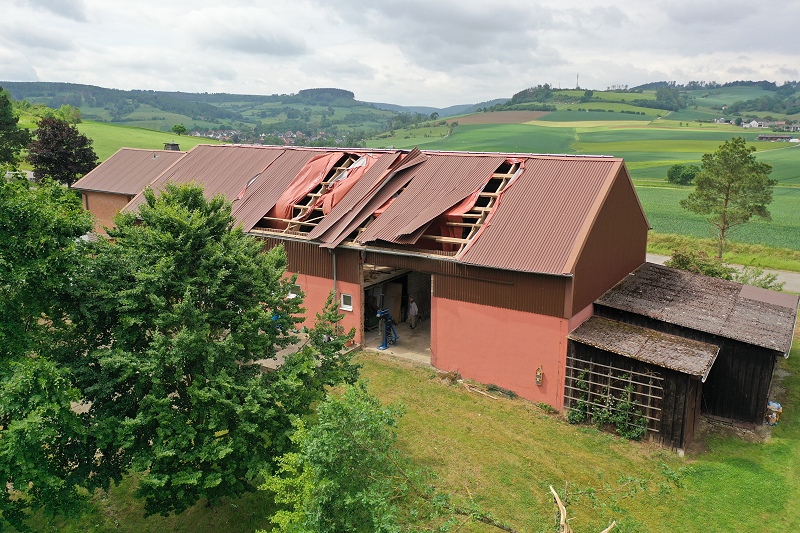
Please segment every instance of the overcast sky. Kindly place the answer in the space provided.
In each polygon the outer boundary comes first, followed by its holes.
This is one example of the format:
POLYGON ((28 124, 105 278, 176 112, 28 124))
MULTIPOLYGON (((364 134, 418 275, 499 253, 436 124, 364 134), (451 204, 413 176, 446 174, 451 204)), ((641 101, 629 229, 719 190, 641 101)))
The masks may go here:
POLYGON ((573 88, 578 75, 581 88, 603 89, 615 84, 632 86, 658 80, 727 82, 737 79, 783 81, 800 79, 800 56, 797 42, 800 1, 630 0, 604 2, 569 0, 536 3, 528 0, 222 0, 0 0, 0 80, 73 82, 112 88, 260 94, 294 93, 303 88, 336 87, 353 91, 358 100, 441 107, 507 97, 522 89, 542 83, 573 88))

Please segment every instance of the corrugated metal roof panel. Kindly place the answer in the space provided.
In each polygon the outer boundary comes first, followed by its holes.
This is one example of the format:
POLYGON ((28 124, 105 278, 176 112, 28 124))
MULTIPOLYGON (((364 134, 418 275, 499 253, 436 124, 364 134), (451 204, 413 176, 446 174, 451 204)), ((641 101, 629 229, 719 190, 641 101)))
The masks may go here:
POLYGON ((571 340, 633 359, 677 371, 705 381, 719 352, 719 347, 711 344, 659 332, 649 329, 593 315, 567 336, 571 340))
POLYGON ((581 245, 602 198, 600 193, 608 187, 615 176, 622 160, 609 158, 537 157, 527 158, 523 172, 501 195, 497 205, 472 244, 458 257, 462 262, 514 270, 555 274, 571 274, 566 266, 572 252, 581 245))
POLYGON ((645 316, 694 330, 712 334, 787 354, 790 349, 800 296, 792 295, 770 295, 735 282, 712 278, 650 263, 645 263, 597 300, 596 304, 645 316))
POLYGON ((186 155, 186 151, 146 150, 127 148, 121 148, 104 162, 75 183, 72 187, 78 190, 96 191, 132 195, 138 194, 151 182, 186 155))
POLYGON ((461 157, 437 153, 431 155, 428 160, 413 168, 414 177, 392 204, 373 222, 367 227, 358 240, 363 243, 381 240, 398 243, 403 241, 403 237, 411 234, 483 186, 488 181, 492 174, 505 160, 506 156, 489 156, 461 157))
MULTIPOLYGON (((161 190, 167 182, 180 183, 196 182, 203 185, 206 194, 209 198, 221 193, 228 201, 233 201, 251 180, 256 177, 271 163, 283 153, 283 149, 276 147, 225 145, 198 145, 188 153, 168 171, 162 174, 151 186, 155 191, 161 190)), ((140 193, 126 206, 126 210, 135 209, 144 199, 140 193)))

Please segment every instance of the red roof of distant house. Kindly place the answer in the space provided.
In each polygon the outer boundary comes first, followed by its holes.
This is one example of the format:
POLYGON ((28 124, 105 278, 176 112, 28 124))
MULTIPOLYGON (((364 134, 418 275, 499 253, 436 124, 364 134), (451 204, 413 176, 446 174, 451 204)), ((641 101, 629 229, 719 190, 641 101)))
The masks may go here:
POLYGON ((146 186, 183 157, 187 152, 168 150, 147 150, 128 148, 122 148, 104 162, 71 186, 77 190, 105 192, 130 195, 135 195, 141 192, 146 186))

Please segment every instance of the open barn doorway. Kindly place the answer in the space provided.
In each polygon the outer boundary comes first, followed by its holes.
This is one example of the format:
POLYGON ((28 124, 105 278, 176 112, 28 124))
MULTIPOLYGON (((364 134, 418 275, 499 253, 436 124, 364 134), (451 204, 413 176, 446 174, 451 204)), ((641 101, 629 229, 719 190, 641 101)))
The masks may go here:
POLYGON ((403 269, 365 264, 363 269, 365 349, 377 350, 384 340, 378 311, 382 309, 386 310, 393 319, 398 342, 388 344, 385 352, 395 356, 429 364, 431 352, 431 278, 430 274, 403 269), (409 312, 411 299, 416 303, 418 314, 416 325, 413 329, 409 312))

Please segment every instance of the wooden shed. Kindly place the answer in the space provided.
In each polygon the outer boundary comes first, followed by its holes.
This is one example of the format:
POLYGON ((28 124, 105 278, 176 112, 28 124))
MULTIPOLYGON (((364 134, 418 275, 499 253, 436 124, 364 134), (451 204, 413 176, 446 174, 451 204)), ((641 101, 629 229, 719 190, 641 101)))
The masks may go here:
POLYGON ((594 315, 717 347, 719 352, 702 387, 701 410, 705 415, 743 424, 763 424, 764 417, 777 357, 788 357, 798 309, 798 296, 744 285, 730 281, 707 277, 646 262, 595 302, 594 315))
POLYGON ((633 404, 633 412, 637 413, 634 423, 646 429, 648 438, 672 448, 685 448, 692 439, 697 419, 700 415, 702 384, 707 378, 719 352, 717 346, 597 316, 593 316, 569 334, 565 386, 565 409, 582 408, 587 410, 590 418, 593 411, 605 409, 623 399, 633 404))

